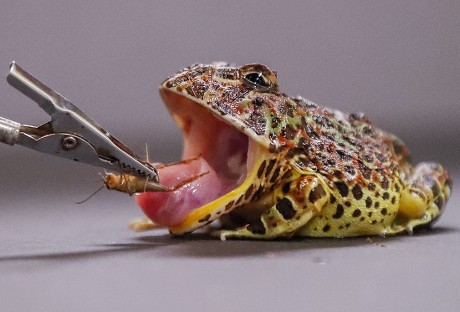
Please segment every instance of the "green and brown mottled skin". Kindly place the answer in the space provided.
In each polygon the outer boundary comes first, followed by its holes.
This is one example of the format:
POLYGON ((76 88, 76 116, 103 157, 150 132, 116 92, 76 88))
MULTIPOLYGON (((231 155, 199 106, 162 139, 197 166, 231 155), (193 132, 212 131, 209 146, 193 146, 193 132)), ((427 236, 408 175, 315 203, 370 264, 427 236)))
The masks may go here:
POLYGON ((434 163, 421 163, 414 168, 409 162, 408 150, 399 139, 373 126, 364 114, 347 114, 320 106, 302 97, 290 97, 279 90, 276 73, 264 65, 256 64, 234 67, 221 63, 209 65, 194 65, 165 80, 161 87, 162 95, 169 93, 185 97, 208 109, 215 115, 237 128, 259 144, 259 154, 254 169, 256 173, 246 188, 206 212, 197 212, 184 223, 170 229, 172 233, 178 234, 192 231, 219 218, 222 222, 221 237, 261 238, 290 237, 295 236, 338 237, 394 234, 406 231, 411 232, 414 227, 430 224, 439 217, 449 196, 451 181, 443 167, 434 163))

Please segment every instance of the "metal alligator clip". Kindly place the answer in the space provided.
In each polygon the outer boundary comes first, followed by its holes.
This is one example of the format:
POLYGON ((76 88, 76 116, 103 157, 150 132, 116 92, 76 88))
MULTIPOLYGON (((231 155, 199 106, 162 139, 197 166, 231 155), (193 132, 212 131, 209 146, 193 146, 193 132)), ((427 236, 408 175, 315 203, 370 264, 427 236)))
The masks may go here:
POLYGON ((158 186, 158 192, 168 189, 160 184, 157 171, 152 165, 143 160, 86 115, 68 100, 44 84, 13 62, 10 66, 10 70, 7 79, 8 83, 34 101, 47 113, 51 116, 51 121, 37 127, 24 125, 0 116, 0 142, 11 145, 18 144, 42 152, 118 172, 147 178, 158 186))

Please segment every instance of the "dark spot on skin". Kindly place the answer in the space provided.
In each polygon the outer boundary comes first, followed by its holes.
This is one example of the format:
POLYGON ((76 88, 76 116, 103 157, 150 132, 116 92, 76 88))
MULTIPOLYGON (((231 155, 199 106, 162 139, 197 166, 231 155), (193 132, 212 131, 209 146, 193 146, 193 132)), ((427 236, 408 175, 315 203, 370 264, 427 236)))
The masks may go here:
POLYGON ((261 178, 263 173, 265 169, 266 163, 266 161, 263 161, 259 168, 257 173, 257 177, 260 179, 261 178))
POLYGON ((389 199, 389 193, 388 192, 384 192, 383 196, 382 194, 382 199, 387 200, 389 199))
POLYGON ((176 89, 178 92, 182 92, 183 89, 181 88, 183 87, 177 86, 176 89))
POLYGON ((286 171, 283 175, 281 179, 284 180, 285 180, 289 179, 292 175, 292 174, 291 170, 287 170, 289 171, 286 171))
POLYGON ((328 232, 330 229, 331 228, 330 225, 326 224, 323 228, 323 232, 328 232))
POLYGON ((259 199, 260 199, 261 196, 264 190, 264 188, 261 184, 259 187, 252 197, 251 201, 252 200, 255 201, 259 199))
POLYGON ((265 234, 266 232, 266 231, 265 227, 263 223, 260 219, 248 225, 248 230, 253 233, 256 234, 265 234))
POLYGON ((282 192, 285 194, 289 192, 290 190, 291 182, 287 182, 289 183, 285 183, 282 188, 282 192))
POLYGON ((338 181, 339 182, 334 182, 334 183, 336 187, 339 191, 342 197, 347 197, 349 192, 349 188, 348 187, 344 182, 338 181))
POLYGON ((382 163, 384 163, 388 160, 386 156, 380 153, 375 153, 376 158, 382 163))
POLYGON ((294 208, 293 207, 292 203, 288 198, 284 197, 276 204, 276 208, 280 213, 283 217, 283 218, 287 220, 291 219, 295 216, 296 212, 294 208))
POLYGON ((377 220, 372 220, 371 224, 373 224, 373 225, 377 223, 377 220))
POLYGON ((275 182, 279 175, 280 171, 281 168, 279 167, 277 167, 274 171, 270 179, 270 183, 271 183, 275 182))
POLYGON ((368 213, 368 217, 371 217, 373 213, 372 211, 368 213))
POLYGON ((333 214, 332 218, 337 219, 338 219, 342 217, 344 213, 344 209, 342 205, 338 204, 340 205, 337 205, 336 211, 334 215, 333 214))
POLYGON ((326 193, 322 185, 320 184, 318 185, 310 191, 309 197, 309 201, 312 203, 314 203, 321 198, 326 195, 326 193))
POLYGON ((297 145, 297 149, 295 149, 299 151, 299 154, 308 155, 308 154, 310 150, 310 142, 309 144, 306 138, 302 137, 299 139, 299 144, 297 145))
POLYGON ((352 216, 355 217, 359 217, 361 214, 361 210, 357 209, 353 211, 352 216))
POLYGON ((377 201, 374 203, 374 207, 376 208, 379 208, 380 203, 377 201))
POLYGON ((367 197, 365 203, 367 208, 370 208, 372 205, 372 199, 369 197, 367 197))
POLYGON ((243 201, 244 197, 244 195, 241 195, 238 199, 236 203, 236 205, 238 205, 243 201))
POLYGON ((391 203, 394 204, 395 204, 396 198, 394 195, 391 200, 391 203))
POLYGON ((363 158, 366 162, 371 163, 373 162, 373 156, 369 154, 365 154, 363 157, 363 158))
POLYGON ((205 222, 207 222, 211 217, 210 213, 209 215, 208 213, 205 217, 199 220, 200 223, 205 222))
POLYGON ((251 195, 253 191, 254 187, 254 186, 252 183, 251 185, 247 190, 245 193, 245 199, 249 199, 249 198, 251 195))
POLYGON ((387 177, 384 177, 381 182, 381 187, 386 190, 387 190, 389 186, 389 181, 387 177))
POLYGON ((347 223, 345 224, 346 228, 349 228, 351 224, 349 223, 347 223))
POLYGON ((370 169, 366 166, 364 164, 360 164, 359 166, 359 170, 360 170, 363 177, 367 180, 369 180, 371 177, 371 173, 372 173, 371 169, 370 169))
POLYGON ((387 212, 388 214, 387 208, 382 208, 381 213, 383 215, 387 215, 387 212))
POLYGON ((300 168, 304 168, 304 169, 309 167, 311 164, 308 159, 301 158, 297 160, 296 163, 299 167, 300 168))
POLYGON ((295 136, 297 132, 297 131, 288 125, 287 127, 283 128, 281 132, 284 137, 289 140, 292 140, 295 136))
POLYGON ((286 155, 287 158, 291 158, 297 155, 302 155, 304 154, 304 150, 298 147, 296 147, 289 149, 289 150, 286 155))
POLYGON ((334 175, 337 179, 342 180, 344 176, 344 175, 341 171, 337 170, 335 170, 333 174, 334 174, 334 175))
POLYGON ((345 168, 344 168, 347 173, 352 176, 354 176, 356 173, 355 169, 351 166, 345 166, 345 168))
POLYGON ((265 176, 268 177, 276 162, 276 159, 271 159, 269 162, 269 163, 266 170, 265 176))
POLYGON ((252 100, 254 101, 252 101, 255 106, 261 106, 263 103, 263 99, 261 97, 257 97, 252 100))
POLYGON ((395 191, 398 192, 400 191, 400 187, 398 183, 396 183, 395 186, 395 191))
POLYGON ((365 217, 361 217, 360 220, 360 221, 364 221, 365 219, 365 217))
POLYGON ((351 207, 351 205, 350 201, 346 201, 345 204, 347 207, 351 207))
POLYGON ((312 139, 319 139, 319 135, 318 134, 309 123, 305 128, 304 130, 305 130, 307 135, 312 139))
POLYGON ((373 131, 373 130, 370 126, 366 126, 362 128, 362 132, 367 135, 371 135, 373 131))
POLYGON ((278 117, 274 116, 272 116, 271 121, 271 126, 272 128, 276 128, 279 124, 281 121, 278 117))
MULTIPOLYGON (((253 130, 257 135, 262 135, 265 133, 266 127, 266 121, 264 117, 260 112, 256 111, 255 111, 250 114, 250 115, 244 122, 247 126, 253 130)), ((231 110, 227 113, 231 114, 231 110)))
MULTIPOLYGON (((337 153, 342 160, 345 161, 349 161, 353 158, 351 156, 344 151, 342 150, 337 150, 337 153)), ((339 143, 338 145, 344 145, 340 143, 339 143)))
POLYGON ((330 203, 333 204, 337 201, 336 200, 335 196, 331 194, 330 197, 330 203))
POLYGON ((367 186, 370 191, 375 191, 376 187, 376 185, 375 184, 371 182, 372 183, 367 184, 369 185, 367 186))
POLYGON ((361 188, 359 184, 355 184, 355 185, 352 189, 352 193, 354 197, 356 200, 360 200, 363 196, 363 193, 361 188))
POLYGON ((234 201, 231 201, 226 205, 225 210, 226 211, 230 210, 233 206, 234 205, 234 201))

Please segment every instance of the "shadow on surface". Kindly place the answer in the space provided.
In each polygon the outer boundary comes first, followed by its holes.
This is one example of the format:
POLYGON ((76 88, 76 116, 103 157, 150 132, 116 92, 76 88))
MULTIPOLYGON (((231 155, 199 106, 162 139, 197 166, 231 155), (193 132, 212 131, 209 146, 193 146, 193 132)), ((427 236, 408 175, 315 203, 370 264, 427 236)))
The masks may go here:
MULTIPOLYGON (((368 237, 336 238, 296 238, 288 240, 255 241, 251 240, 228 240, 223 242, 206 234, 197 234, 181 237, 173 237, 169 240, 175 248, 168 249, 160 256, 183 257, 208 257, 212 258, 225 257, 238 257, 273 254, 274 253, 282 253, 300 250, 307 250, 345 248, 376 245, 374 246, 385 247, 387 243, 425 236, 442 235, 446 235, 459 231, 455 228, 442 227, 438 227, 433 229, 419 229, 412 236, 402 235, 387 237, 368 237)), ((155 236, 144 236, 136 239, 145 243, 157 244, 159 237, 155 236)))
POLYGON ((135 238, 135 242, 81 246, 82 250, 85 246, 88 250, 57 252, 33 253, 29 254, 0 256, 0 262, 27 261, 74 261, 104 256, 110 256, 145 251, 153 251, 157 257, 207 257, 212 258, 227 257, 264 256, 276 253, 277 254, 300 250, 307 250, 345 248, 368 246, 374 246, 384 247, 391 242, 396 242, 404 240, 409 240, 416 237, 446 235, 457 232, 457 228, 437 227, 430 230, 423 229, 418 231, 412 236, 403 235, 390 237, 373 237, 335 238, 297 238, 289 240, 256 241, 248 240, 228 240, 223 242, 206 234, 195 234, 182 237, 172 237, 168 235, 154 235, 135 238))

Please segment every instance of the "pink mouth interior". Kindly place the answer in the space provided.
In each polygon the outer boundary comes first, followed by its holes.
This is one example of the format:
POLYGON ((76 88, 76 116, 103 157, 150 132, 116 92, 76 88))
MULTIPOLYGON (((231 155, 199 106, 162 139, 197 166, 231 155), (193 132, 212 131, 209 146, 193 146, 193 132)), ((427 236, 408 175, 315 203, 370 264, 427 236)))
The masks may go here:
POLYGON ((204 173, 208 173, 172 192, 152 193, 154 192, 141 193, 136 196, 136 201, 146 215, 156 223, 165 226, 172 226, 181 223, 190 212, 220 197, 239 186, 244 180, 254 157, 255 149, 255 144, 250 141, 247 136, 216 117, 209 111, 198 104, 179 95, 164 90, 163 97, 172 112, 176 121, 182 129, 184 138, 184 150, 182 159, 188 161, 184 163, 168 166, 159 169, 160 184, 171 187, 204 173))

